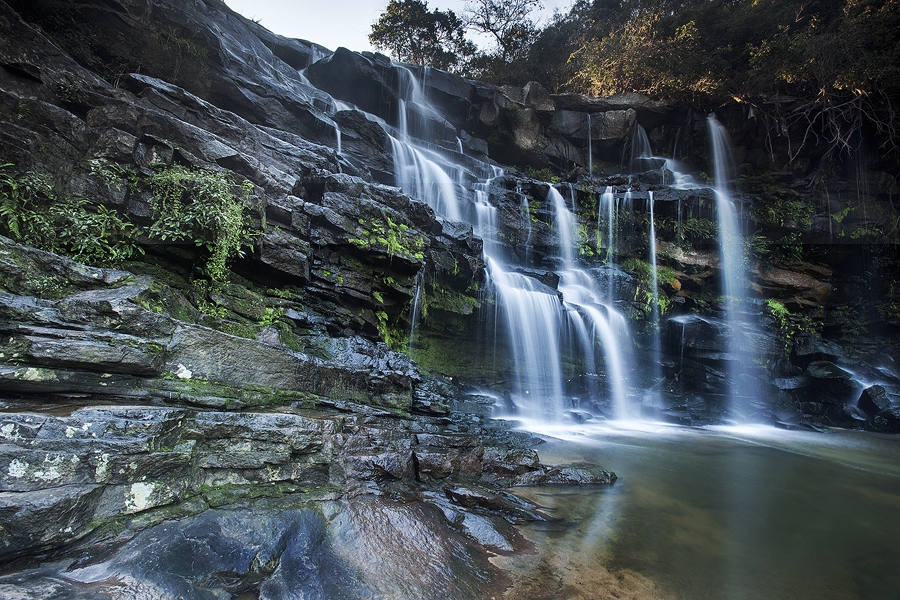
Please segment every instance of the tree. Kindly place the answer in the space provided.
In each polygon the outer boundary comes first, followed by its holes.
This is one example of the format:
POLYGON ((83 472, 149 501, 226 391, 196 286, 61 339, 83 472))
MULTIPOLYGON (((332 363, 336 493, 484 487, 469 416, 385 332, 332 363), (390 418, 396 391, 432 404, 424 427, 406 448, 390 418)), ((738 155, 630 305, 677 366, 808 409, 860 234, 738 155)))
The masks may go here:
POLYGON ((396 60, 434 67, 445 70, 458 70, 464 63, 465 59, 473 55, 475 51, 475 45, 465 38, 465 27, 463 21, 451 10, 444 12, 437 10, 429 11, 427 3, 419 0, 391 0, 378 20, 373 24, 369 40, 376 48, 389 51, 396 60))
POLYGON ((469 0, 466 4, 466 26, 494 37, 497 44, 498 56, 502 62, 507 63, 524 55, 537 34, 537 27, 528 17, 533 10, 542 7, 541 0, 469 0))

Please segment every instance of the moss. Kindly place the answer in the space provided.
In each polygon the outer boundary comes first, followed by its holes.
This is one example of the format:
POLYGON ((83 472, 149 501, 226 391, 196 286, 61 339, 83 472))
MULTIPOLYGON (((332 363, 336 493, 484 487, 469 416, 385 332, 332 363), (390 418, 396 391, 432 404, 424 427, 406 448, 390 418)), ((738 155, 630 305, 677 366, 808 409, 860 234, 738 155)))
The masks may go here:
POLYGON ((221 321, 214 325, 214 328, 227 334, 252 340, 256 340, 262 328, 259 326, 231 321, 221 321))
POLYGON ((296 482, 280 481, 282 482, 260 483, 249 485, 225 484, 214 486, 203 485, 200 489, 200 494, 208 505, 213 508, 236 503, 244 500, 261 498, 266 497, 277 498, 289 493, 303 492, 301 485, 296 482))
POLYGON ((272 387, 252 385, 240 386, 198 379, 177 379, 173 375, 155 380, 144 380, 144 390, 151 394, 162 395, 170 399, 195 404, 206 405, 210 402, 201 400, 212 398, 222 400, 226 408, 233 409, 248 407, 282 406, 299 402, 311 406, 316 403, 318 396, 308 392, 281 389, 272 387))
POLYGON ((281 329, 279 332, 279 338, 284 345, 291 350, 298 352, 304 352, 304 345, 302 339, 289 329, 281 329))
POLYGON ((462 315, 471 315, 480 305, 479 300, 475 297, 448 289, 440 285, 431 285, 426 290, 423 300, 422 314, 426 317, 431 309, 437 309, 446 312, 462 315))

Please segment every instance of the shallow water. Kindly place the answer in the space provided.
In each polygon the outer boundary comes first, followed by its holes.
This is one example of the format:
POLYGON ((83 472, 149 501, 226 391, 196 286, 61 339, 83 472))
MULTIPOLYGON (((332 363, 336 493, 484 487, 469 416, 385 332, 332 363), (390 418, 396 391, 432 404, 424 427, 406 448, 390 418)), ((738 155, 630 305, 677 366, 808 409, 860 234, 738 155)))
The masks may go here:
MULTIPOLYGON (((585 460, 615 471, 620 479, 609 488, 523 489, 516 491, 550 509, 562 522, 525 527, 524 532, 538 547, 538 556, 511 566, 521 579, 543 580, 544 598, 673 598, 689 600, 824 599, 900 599, 900 437, 845 431, 828 434, 792 432, 763 427, 699 429, 639 423, 542 431, 557 438, 538 448, 543 461, 553 464, 585 460), (609 585, 624 588, 607 596, 609 585)), ((527 597, 520 588, 510 597, 527 597)))

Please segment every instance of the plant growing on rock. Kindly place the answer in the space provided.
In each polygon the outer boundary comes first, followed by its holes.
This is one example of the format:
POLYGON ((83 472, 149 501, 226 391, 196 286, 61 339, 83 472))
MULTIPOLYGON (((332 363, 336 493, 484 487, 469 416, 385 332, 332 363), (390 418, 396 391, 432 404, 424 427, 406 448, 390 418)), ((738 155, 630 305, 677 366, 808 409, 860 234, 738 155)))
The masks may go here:
POLYGON ((134 239, 136 227, 118 212, 82 199, 59 199, 54 188, 44 176, 31 172, 14 176, 9 170, 12 164, 0 165, 0 224, 13 239, 22 243, 55 253, 65 255, 81 262, 93 264, 113 264, 143 252, 134 239))
POLYGON ((154 194, 154 220, 149 229, 149 236, 170 243, 188 242, 204 248, 210 253, 202 270, 213 280, 221 282, 226 278, 228 263, 235 258, 244 256, 244 248, 251 245, 256 236, 249 228, 244 217, 244 204, 252 193, 253 185, 246 180, 242 183, 240 197, 233 192, 233 186, 223 174, 205 170, 193 170, 177 165, 159 171, 149 178, 149 182, 154 194))
POLYGON ((419 261, 424 259, 425 238, 410 231, 407 225, 395 222, 389 217, 385 215, 384 220, 369 219, 368 225, 364 219, 359 219, 359 237, 348 239, 349 243, 363 250, 381 250, 391 258, 398 256, 409 258, 419 261))

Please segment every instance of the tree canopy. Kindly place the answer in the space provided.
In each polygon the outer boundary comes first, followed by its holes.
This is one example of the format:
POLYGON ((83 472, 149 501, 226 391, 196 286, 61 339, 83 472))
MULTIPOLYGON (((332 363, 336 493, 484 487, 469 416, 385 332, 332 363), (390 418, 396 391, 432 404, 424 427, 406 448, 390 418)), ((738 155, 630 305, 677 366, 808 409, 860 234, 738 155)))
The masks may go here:
MULTIPOLYGON (((536 79, 552 91, 601 95, 637 91, 657 99, 682 100, 707 109, 733 97, 749 103, 761 98, 790 98, 796 101, 789 112, 770 115, 784 126, 805 122, 810 141, 825 142, 833 149, 848 149, 863 131, 874 133, 883 152, 900 154, 900 124, 895 111, 900 98, 900 0, 577 0, 567 13, 558 13, 542 28, 528 18, 540 0, 469 0, 462 25, 454 21, 459 40, 466 28, 488 33, 497 42, 493 50, 460 54, 456 62, 444 60, 466 75, 497 83, 522 85, 536 79)), ((437 66, 437 61, 396 44, 395 57, 437 66)), ((419 4, 416 0, 393 0, 377 25, 383 22, 394 5, 419 4)), ((439 42, 445 51, 454 52, 449 43, 439 42)))
POLYGON ((466 58, 475 53, 475 45, 465 38, 465 29, 463 21, 451 10, 444 12, 437 10, 429 11, 427 3, 419 0, 391 0, 377 22, 373 24, 369 40, 377 48, 390 51, 396 59, 405 62, 430 66, 445 70, 458 70, 464 63, 466 58))

